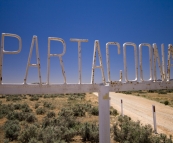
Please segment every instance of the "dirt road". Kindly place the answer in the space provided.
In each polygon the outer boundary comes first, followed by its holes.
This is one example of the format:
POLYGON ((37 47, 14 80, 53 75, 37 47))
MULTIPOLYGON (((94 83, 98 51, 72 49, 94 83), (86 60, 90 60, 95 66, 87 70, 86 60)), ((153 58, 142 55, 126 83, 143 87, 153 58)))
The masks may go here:
POLYGON ((111 98, 110 102, 111 106, 112 106, 120 112, 121 110, 121 98, 123 101, 123 109, 124 115, 130 116, 134 121, 140 120, 142 124, 149 124, 153 126, 153 122, 152 105, 155 105, 156 109, 156 114, 157 128, 157 132, 160 133, 164 133, 168 135, 173 135, 173 108, 157 102, 155 101, 149 100, 142 97, 135 96, 118 93, 110 92, 110 96, 111 98))

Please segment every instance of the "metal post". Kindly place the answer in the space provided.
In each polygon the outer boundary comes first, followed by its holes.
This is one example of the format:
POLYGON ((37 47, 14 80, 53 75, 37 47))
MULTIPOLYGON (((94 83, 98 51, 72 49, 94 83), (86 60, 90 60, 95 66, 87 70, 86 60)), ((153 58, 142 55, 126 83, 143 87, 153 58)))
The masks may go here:
POLYGON ((155 107, 156 106, 152 105, 153 115, 153 121, 154 127, 154 131, 157 135, 157 131, 156 118, 156 114, 155 110, 156 112, 155 107))
POLYGON ((100 88, 98 93, 99 107, 99 142, 102 143, 110 143, 110 105, 109 90, 109 86, 100 85, 100 88))
POLYGON ((123 111, 123 100, 121 98, 121 115, 124 116, 123 111))

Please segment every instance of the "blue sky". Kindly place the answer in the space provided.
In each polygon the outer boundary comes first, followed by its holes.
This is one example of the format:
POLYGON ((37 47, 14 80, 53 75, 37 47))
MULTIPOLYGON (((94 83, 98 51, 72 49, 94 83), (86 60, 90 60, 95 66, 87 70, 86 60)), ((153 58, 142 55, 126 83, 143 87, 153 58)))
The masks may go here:
MULTIPOLYGON (((82 83, 89 83, 91 79, 91 72, 94 44, 94 40, 99 40, 103 61, 104 70, 106 79, 107 79, 106 61, 106 42, 119 42, 121 47, 121 54, 118 55, 116 46, 110 46, 111 78, 113 80, 119 80, 119 69, 124 71, 123 62, 123 43, 128 42, 134 42, 137 46, 141 43, 147 43, 152 44, 156 42, 160 53, 161 51, 160 44, 165 43, 165 58, 167 64, 167 45, 173 43, 173 1, 169 0, 165 1, 161 0, 130 1, 126 0, 118 1, 96 1, 85 0, 63 1, 33 0, 27 1, 17 0, 19 1, 5 0, 0 0, 0 33, 11 33, 19 35, 22 39, 22 49, 20 53, 15 55, 4 55, 3 60, 3 83, 22 83, 25 75, 26 67, 33 34, 38 36, 38 42, 41 66, 42 81, 46 83, 47 75, 47 61, 48 41, 48 37, 58 37, 64 39, 67 47, 65 55, 63 56, 64 66, 68 83, 78 83, 78 60, 77 43, 73 42, 70 42, 70 38, 88 39, 88 43, 82 43, 82 83)), ((63 79, 60 66, 59 59, 55 57, 51 57, 50 76, 50 83, 62 83, 63 79)), ((134 79, 135 75, 133 49, 130 45, 127 49, 127 55, 128 75, 129 79, 134 79)), ((143 50, 143 58, 144 78, 149 79, 149 58, 148 49, 146 46, 143 50)), ((5 37, 5 49, 10 51, 18 49, 18 42, 15 38, 5 37)), ((38 82, 38 75, 37 68, 30 67, 27 82, 38 82)), ((57 42, 51 42, 51 53, 62 53, 62 44, 57 42)), ((101 82, 101 73, 99 69, 95 69, 95 82, 101 82)), ((35 48, 34 50, 31 62, 36 64, 35 48)), ((99 63, 97 56, 97 64, 99 63)), ((157 72, 159 77, 159 69, 157 72)))

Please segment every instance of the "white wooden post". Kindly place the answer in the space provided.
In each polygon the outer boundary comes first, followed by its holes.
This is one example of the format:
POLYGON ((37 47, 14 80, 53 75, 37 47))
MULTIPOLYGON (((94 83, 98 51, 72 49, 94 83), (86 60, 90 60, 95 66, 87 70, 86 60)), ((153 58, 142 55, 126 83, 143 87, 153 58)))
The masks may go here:
POLYGON ((123 111, 123 100, 121 98, 121 115, 124 116, 123 111))
POLYGON ((156 118, 156 114, 155 110, 156 112, 155 107, 156 106, 152 105, 153 113, 153 121, 154 127, 154 131, 157 135, 157 131, 156 118))
POLYGON ((109 86, 100 85, 100 88, 98 93, 99 107, 99 142, 102 143, 110 143, 110 105, 109 90, 109 86))

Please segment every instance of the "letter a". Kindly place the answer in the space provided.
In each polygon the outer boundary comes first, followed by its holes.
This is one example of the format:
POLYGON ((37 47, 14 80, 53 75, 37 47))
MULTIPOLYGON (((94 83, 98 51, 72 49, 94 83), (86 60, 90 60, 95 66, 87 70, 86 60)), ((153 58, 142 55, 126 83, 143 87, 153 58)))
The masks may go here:
POLYGON ((102 63, 102 58, 100 48, 99 41, 97 40, 95 40, 94 47, 93 59, 92 68, 91 83, 94 84, 94 74, 95 68, 100 68, 101 70, 102 76, 102 80, 105 85, 105 80, 104 71, 102 63), (95 63, 96 65, 96 49, 98 52, 100 66, 96 66, 95 63))
POLYGON ((32 39, 31 48, 30 46, 30 51, 28 59, 28 63, 27 64, 25 77, 24 82, 25 85, 26 83, 28 73, 29 67, 37 67, 38 68, 39 82, 40 80, 39 84, 42 84, 41 79, 40 65, 40 61, 38 47, 38 43, 37 36, 34 35, 32 39), (36 52, 37 60, 37 64, 30 64, 30 62, 31 58, 34 45, 34 40, 36 44, 36 52))

